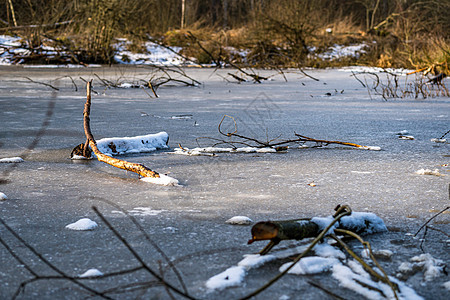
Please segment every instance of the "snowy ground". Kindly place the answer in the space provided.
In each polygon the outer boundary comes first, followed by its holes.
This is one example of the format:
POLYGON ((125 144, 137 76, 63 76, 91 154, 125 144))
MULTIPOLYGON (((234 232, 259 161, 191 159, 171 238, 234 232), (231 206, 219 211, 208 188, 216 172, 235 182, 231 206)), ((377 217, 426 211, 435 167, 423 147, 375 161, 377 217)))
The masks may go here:
MULTIPOLYGON (((230 70, 189 69, 188 73, 204 84, 198 87, 165 86, 157 90, 160 98, 151 98, 141 89, 105 89, 95 80, 91 112, 91 127, 95 138, 132 137, 167 132, 171 149, 119 156, 129 161, 137 162, 177 179, 181 186, 162 186, 140 181, 137 176, 93 160, 83 161, 69 159, 72 148, 85 141, 82 123, 85 94, 80 78, 94 78, 94 73, 106 78, 139 78, 148 76, 148 69, 133 66, 89 69, 29 69, 9 66, 0 68, 0 159, 7 158, 0 166, 0 171, 9 183, 1 185, 0 217, 48 260, 71 276, 98 276, 136 266, 136 261, 93 211, 91 206, 95 205, 129 242, 151 267, 157 270, 161 261, 165 278, 179 287, 176 277, 166 265, 162 257, 118 208, 101 201, 111 201, 134 216, 180 271, 190 293, 199 299, 236 299, 258 288, 292 261, 277 250, 306 244, 298 242, 283 242, 272 251, 278 258, 239 272, 240 285, 217 290, 208 288, 207 281, 229 269, 241 266, 245 255, 256 253, 265 246, 265 242, 246 243, 251 238, 249 226, 229 224, 225 222, 236 215, 244 223, 331 215, 336 204, 349 204, 355 211, 376 213, 391 231, 366 237, 374 250, 393 255, 379 261, 389 275, 399 279, 425 299, 445 299, 449 279, 438 267, 450 263, 449 238, 437 231, 429 231, 422 248, 433 257, 421 256, 420 241, 412 236, 424 222, 449 204, 448 144, 430 142, 449 130, 449 98, 409 99, 384 101, 373 96, 372 100, 348 70, 306 71, 321 81, 316 81, 294 72, 287 73, 288 83, 280 75, 260 84, 247 83, 235 84, 222 80, 230 70), (218 137, 217 126, 224 114, 235 116, 240 133, 261 139, 278 137, 291 138, 294 132, 318 139, 337 140, 380 147, 382 151, 365 151, 337 145, 320 148, 291 148, 283 152, 218 153, 214 156, 173 155, 173 149, 180 146, 192 149, 198 146, 195 139, 199 137, 218 137), (26 80, 24 76, 57 86, 60 91, 26 80), (420 169, 435 171, 444 176, 420 175, 420 169), (39 135, 43 134, 32 152, 26 151, 39 135), (414 140, 399 139, 399 134, 414 136, 414 140), (76 92, 71 81, 67 74, 75 80, 79 88, 76 92)), ((353 288, 352 278, 366 279, 364 273, 349 259, 320 249, 294 271, 303 275, 289 274, 257 298, 260 299, 325 299, 329 296, 309 283, 314 282, 348 300, 371 296, 353 288)), ((54 280, 44 280, 29 284, 20 299, 77 299, 87 296, 71 283, 54 280)), ((0 245, 0 298, 9 299, 22 282, 33 276, 0 245)), ((0 225, 0 237, 40 275, 54 274, 0 225)), ((101 290, 141 280, 153 280, 144 271, 99 280, 85 279, 84 283, 101 290)), ((448 234, 450 220, 447 212, 430 224, 448 234)), ((164 287, 156 286, 146 292, 145 297, 169 298, 164 287)), ((363 248, 353 241, 352 248, 360 254, 363 248)), ((126 298, 138 297, 139 293, 128 291, 126 298)), ((201 147, 211 146, 211 142, 201 140, 201 147)), ((124 294, 114 294, 113 298, 124 298, 124 294)), ((271 75, 271 71, 261 71, 261 75, 271 75)))
MULTIPOLYGON (((116 52, 113 59, 119 64, 170 66, 178 66, 195 65, 192 58, 188 60, 178 54, 183 49, 180 47, 165 47, 150 41, 144 42, 139 53, 129 51, 133 43, 123 38, 118 38, 112 46, 116 52)), ((354 57, 359 58, 361 54, 365 53, 366 43, 354 44, 345 46, 336 44, 324 50, 324 53, 317 53, 316 47, 311 47, 309 56, 319 58, 325 60, 337 60, 348 57, 354 57)), ((0 35, 0 65, 11 65, 15 60, 14 55, 28 55, 32 53, 24 46, 25 42, 18 36, 0 35)), ((49 46, 42 46, 39 50, 41 53, 49 58, 53 58, 57 55, 64 55, 69 56, 66 51, 49 46)), ((31 65, 27 67, 53 68, 66 67, 81 67, 73 64, 62 64, 60 65, 31 65)), ((245 62, 247 51, 241 51, 227 46, 227 50, 235 55, 240 55, 245 62)), ((20 65, 23 61, 19 61, 14 62, 20 65)), ((89 66, 94 68, 94 65, 89 66)))

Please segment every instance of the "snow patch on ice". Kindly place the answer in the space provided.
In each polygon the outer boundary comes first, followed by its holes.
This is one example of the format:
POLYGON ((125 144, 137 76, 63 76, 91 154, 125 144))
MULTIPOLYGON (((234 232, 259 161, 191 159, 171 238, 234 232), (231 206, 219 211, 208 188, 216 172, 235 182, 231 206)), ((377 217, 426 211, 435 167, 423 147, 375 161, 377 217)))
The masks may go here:
POLYGON ((442 139, 435 138, 431 139, 431 142, 440 143, 446 143, 447 141, 446 139, 442 139))
POLYGON ((433 258, 429 253, 427 253, 411 258, 411 260, 415 266, 421 267, 424 273, 424 277, 425 281, 430 281, 439 276, 443 273, 445 265, 443 261, 438 259, 433 258))
POLYGON ((217 153, 272 153, 277 152, 276 149, 268 147, 264 148, 248 147, 235 148, 205 147, 199 147, 191 149, 182 147, 184 148, 175 148, 173 153, 178 154, 192 156, 197 156, 202 155, 211 156, 217 153))
POLYGON ((313 249, 314 253, 319 256, 327 258, 334 258, 345 259, 346 257, 344 253, 340 250, 335 247, 332 246, 327 243, 323 243, 316 245, 313 249))
POLYGON ((88 158, 84 156, 80 155, 73 155, 71 158, 71 160, 89 160, 92 158, 88 158))
MULTIPOLYGON (((350 268, 341 264, 335 264, 332 268, 332 277, 339 281, 340 285, 353 291, 363 296, 368 299, 373 299, 377 300, 386 299, 393 299, 395 298, 392 290, 389 285, 381 282, 375 282, 370 279, 370 277, 363 275, 356 273, 350 268), (386 297, 385 297, 374 289, 381 290, 386 297), (367 287, 373 287, 371 289, 367 287)), ((416 294, 414 290, 394 278, 389 277, 390 280, 398 285, 400 291, 397 293, 398 299, 408 300, 424 299, 416 294)))
POLYGON ((381 151, 381 147, 377 146, 364 146, 360 147, 357 147, 357 149, 364 150, 377 151, 381 151))
MULTIPOLYGON (((316 256, 309 256, 303 258, 292 267, 287 273, 293 274, 302 275, 323 273, 328 271, 336 264, 340 264, 339 260, 335 258, 328 258, 316 256)), ((282 272, 292 265, 292 262, 283 264, 278 271, 282 272)))
POLYGON ((66 228, 72 230, 84 231, 93 230, 98 227, 98 224, 88 218, 83 218, 77 221, 78 222, 72 223, 67 225, 66 228))
POLYGON ((177 186, 179 185, 179 181, 176 179, 169 176, 163 174, 159 174, 160 177, 144 177, 140 179, 142 181, 156 184, 160 185, 169 186, 177 186))
POLYGON ((234 266, 229 268, 223 272, 210 278, 206 283, 206 287, 211 290, 222 290, 228 287, 238 286, 241 285, 246 274, 246 269, 241 266, 234 266))
POLYGON ((151 134, 140 136, 131 137, 113 138, 107 138, 101 139, 97 141, 97 146, 100 151, 105 154, 110 155, 132 154, 150 152, 161 149, 167 149, 169 148, 167 144, 169 139, 169 135, 165 132, 161 132, 156 134, 151 134))
POLYGON ((102 272, 97 269, 93 268, 88 270, 84 273, 78 276, 81 278, 90 277, 99 277, 105 275, 102 272))
POLYGON ((446 289, 450 291, 450 281, 448 281, 444 283, 441 285, 446 289))
POLYGON ((6 195, 7 194, 5 194, 1 192, 0 193, 0 201, 3 201, 8 199, 6 195))
POLYGON ((253 222, 249 217, 243 216, 234 216, 226 221, 227 224, 236 225, 249 225, 253 223, 253 222))
POLYGON ((24 161, 21 157, 11 157, 9 158, 4 158, 0 159, 0 163, 20 163, 24 161))
POLYGON ((265 264, 266 263, 277 259, 277 257, 273 255, 269 255, 251 254, 246 254, 248 255, 244 255, 244 259, 239 262, 238 266, 244 267, 248 270, 253 268, 257 268, 265 264))
MULTIPOLYGON (((372 251, 372 253, 374 256, 374 257, 383 259, 388 260, 386 259, 391 259, 394 253, 392 251, 388 250, 375 250, 377 251, 372 251)), ((370 253, 368 249, 363 249, 361 252, 361 257, 365 259, 370 259, 370 253)))
POLYGON ((148 207, 136 207, 131 210, 128 211, 131 215, 136 216, 154 216, 160 214, 160 213, 166 211, 164 210, 153 210, 152 208, 148 207))
POLYGON ((440 173, 438 169, 433 170, 427 169, 423 169, 423 168, 415 172, 416 174, 421 175, 426 175, 441 176, 445 176, 445 175, 440 173))

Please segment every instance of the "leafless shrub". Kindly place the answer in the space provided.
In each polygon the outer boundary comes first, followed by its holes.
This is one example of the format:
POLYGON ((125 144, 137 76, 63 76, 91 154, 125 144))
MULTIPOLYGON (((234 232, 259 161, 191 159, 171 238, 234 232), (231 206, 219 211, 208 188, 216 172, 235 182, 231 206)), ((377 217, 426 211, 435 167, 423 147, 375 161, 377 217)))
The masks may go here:
POLYGON ((352 76, 357 80, 365 87, 367 87, 370 96, 372 92, 376 95, 381 96, 384 100, 393 99, 413 98, 415 99, 422 98, 422 99, 438 97, 449 97, 450 95, 448 88, 446 86, 444 81, 435 82, 421 73, 417 73, 414 75, 414 79, 410 80, 411 75, 407 75, 403 82, 400 75, 385 70, 384 74, 380 74, 380 75, 374 72, 361 72, 357 74, 363 74, 365 83, 362 82, 354 72, 352 76), (368 86, 366 76, 372 81, 372 85, 368 86), (380 78, 384 75, 385 79, 380 78))

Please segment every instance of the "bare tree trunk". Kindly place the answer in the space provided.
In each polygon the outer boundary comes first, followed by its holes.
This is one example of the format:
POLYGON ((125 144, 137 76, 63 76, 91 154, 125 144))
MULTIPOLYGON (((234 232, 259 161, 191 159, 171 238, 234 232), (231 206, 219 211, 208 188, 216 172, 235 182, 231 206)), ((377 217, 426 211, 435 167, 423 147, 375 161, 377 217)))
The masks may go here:
POLYGON ((181 20, 181 28, 182 30, 185 26, 185 0, 182 0, 182 5, 181 20))
POLYGON ((222 0, 223 19, 223 28, 226 28, 228 25, 228 0, 222 0))
POLYGON ((15 26, 17 27, 18 26, 17 23, 15 16, 14 6, 13 8, 12 0, 8 0, 10 7, 12 17, 14 25, 15 26))

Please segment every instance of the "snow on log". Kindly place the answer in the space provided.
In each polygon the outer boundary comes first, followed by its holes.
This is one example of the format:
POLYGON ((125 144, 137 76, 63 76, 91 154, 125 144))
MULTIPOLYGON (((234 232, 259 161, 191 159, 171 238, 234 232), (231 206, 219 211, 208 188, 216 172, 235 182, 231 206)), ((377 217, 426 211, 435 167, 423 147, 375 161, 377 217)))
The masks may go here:
POLYGON ((132 137, 112 138, 107 138, 101 139, 97 141, 97 146, 100 151, 105 154, 115 155, 139 153, 150 152, 157 150, 164 149, 168 149, 168 145, 169 135, 165 132, 160 132, 158 133, 132 137))
MULTIPOLYGON (((269 240, 276 244, 277 244, 282 240, 290 240, 288 239, 299 240, 311 237, 315 237, 331 223, 335 219, 331 216, 321 218, 317 217, 310 219, 303 219, 283 221, 266 221, 260 222, 254 225, 251 230, 252 238, 247 243, 253 243, 254 241, 269 240)), ((335 228, 349 230, 359 234, 364 233, 369 234, 388 231, 382 219, 372 213, 356 212, 352 212, 351 216, 345 216, 341 218, 340 222, 336 223, 329 233, 335 228)))

